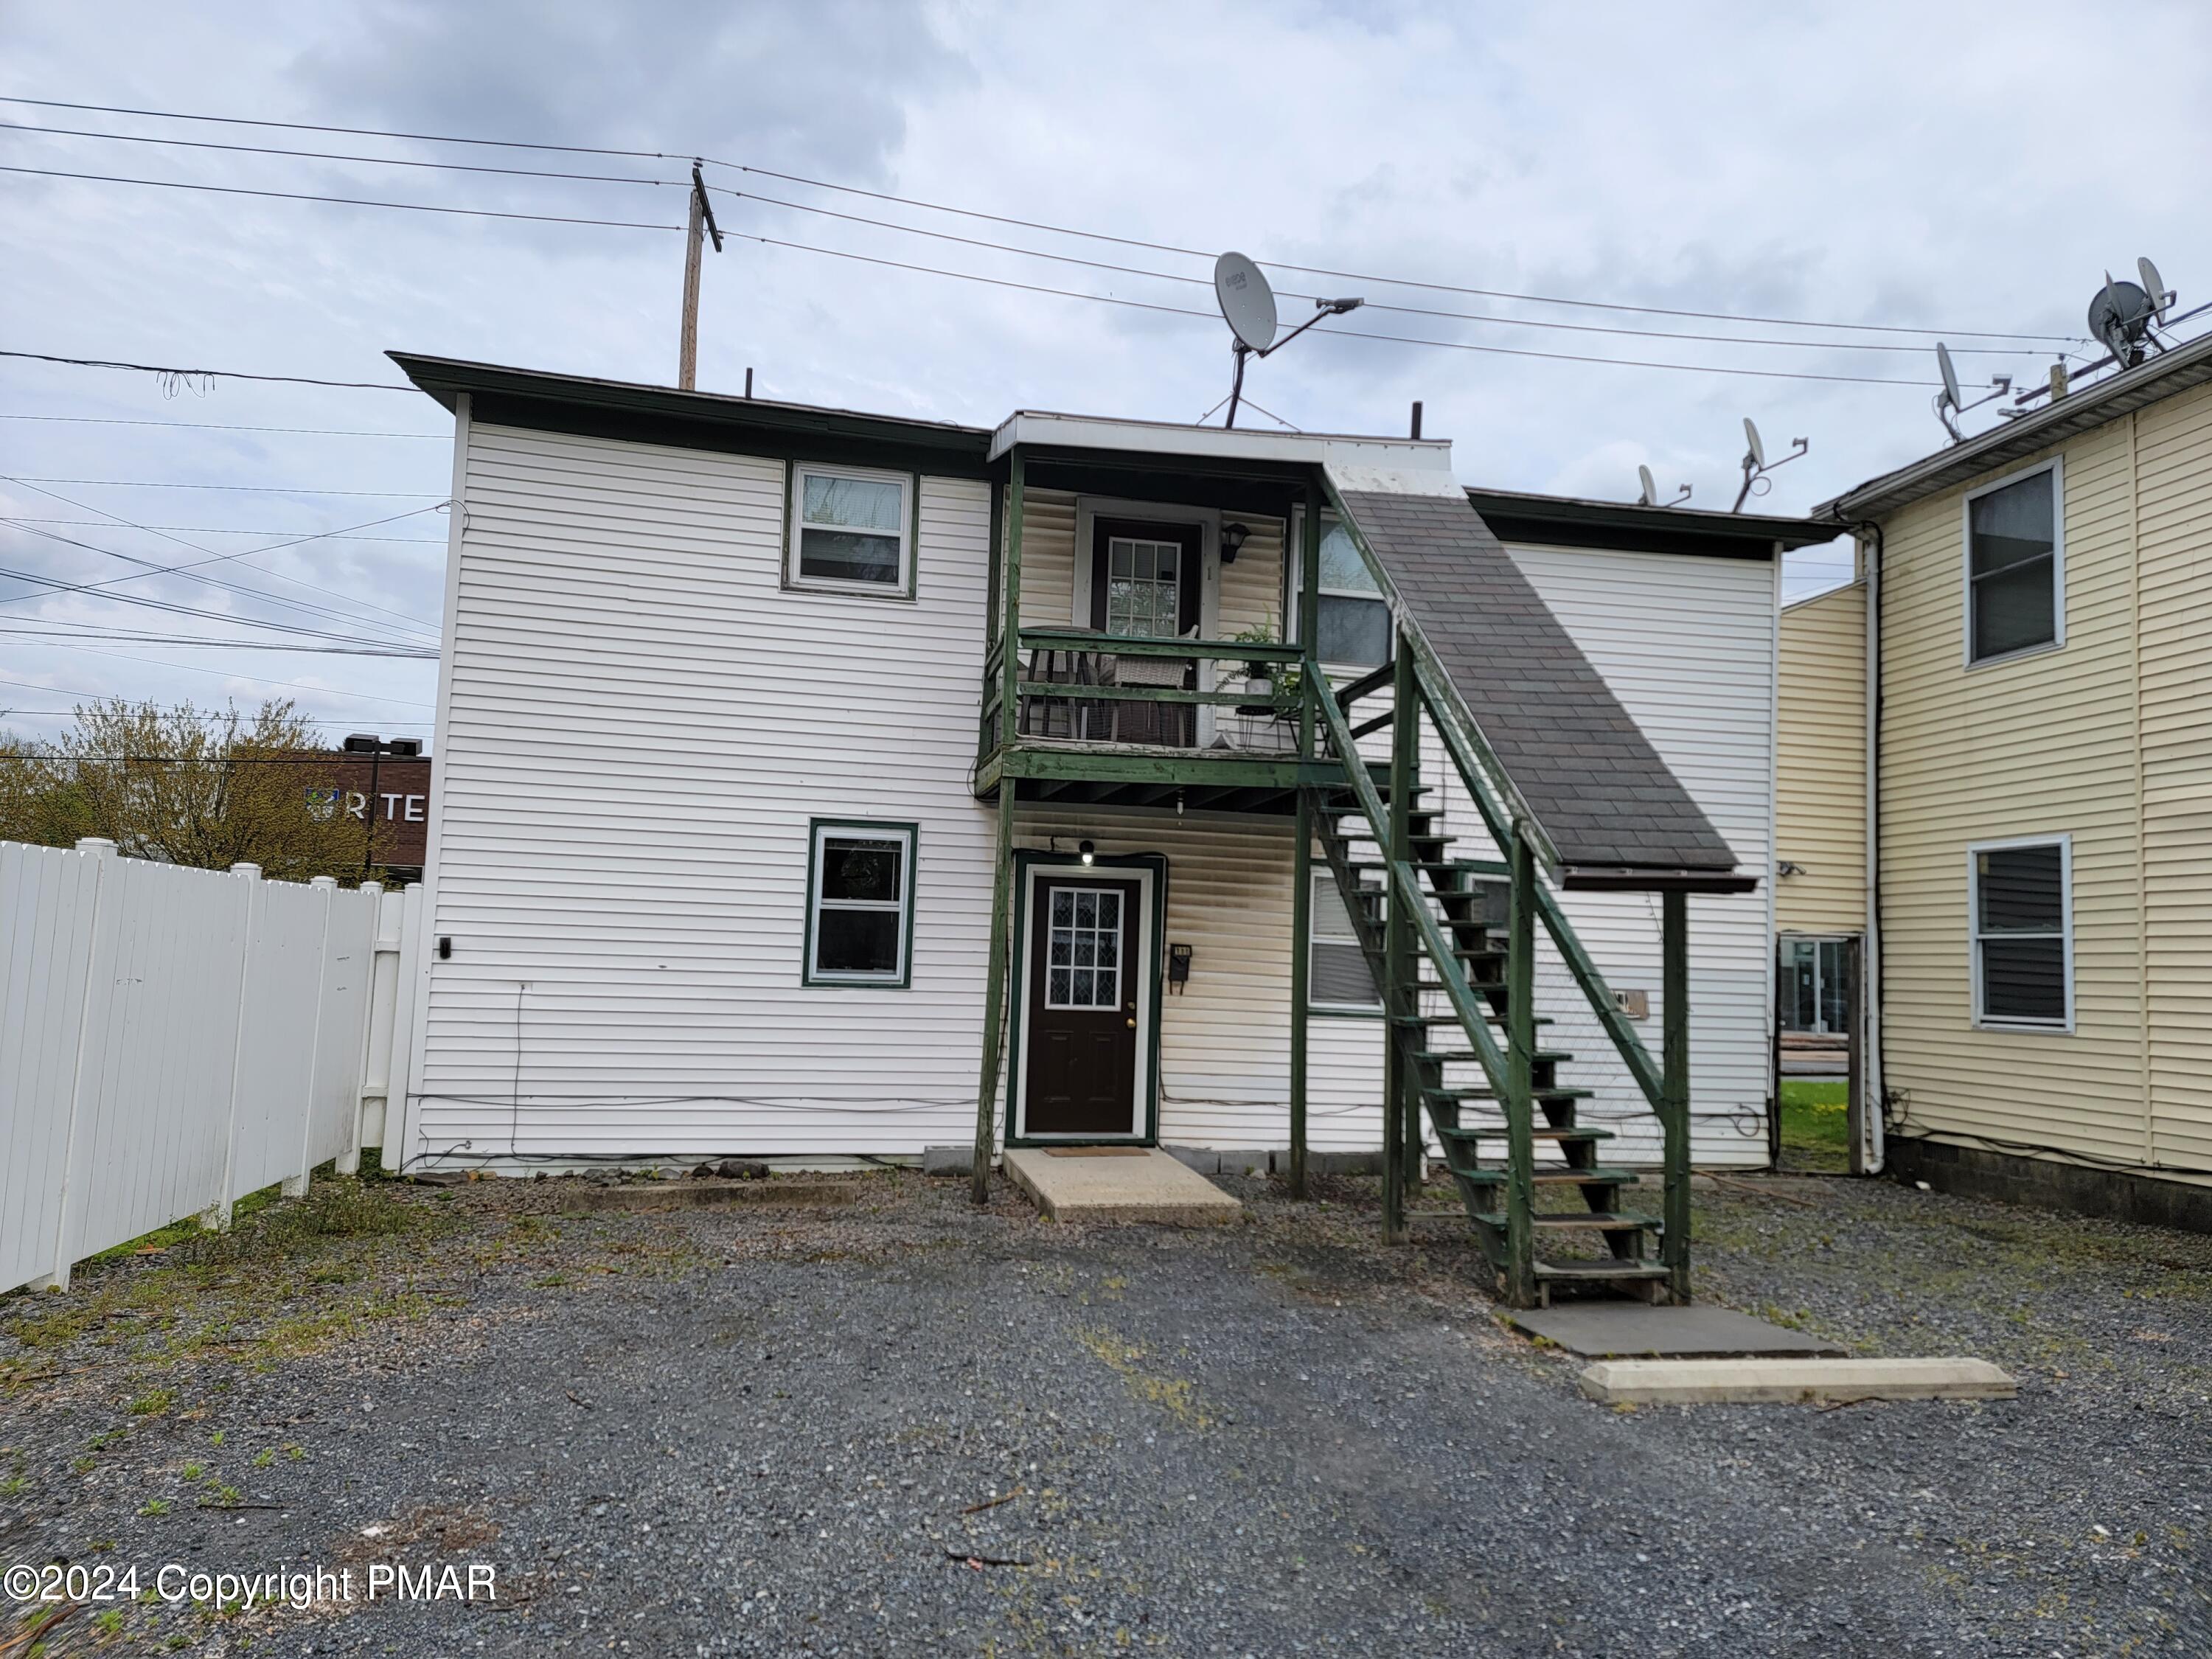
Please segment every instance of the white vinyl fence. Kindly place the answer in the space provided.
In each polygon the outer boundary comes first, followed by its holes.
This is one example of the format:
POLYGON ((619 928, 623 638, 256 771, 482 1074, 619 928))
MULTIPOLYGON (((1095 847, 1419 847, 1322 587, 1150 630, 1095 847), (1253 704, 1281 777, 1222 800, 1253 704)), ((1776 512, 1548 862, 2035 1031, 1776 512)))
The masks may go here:
POLYGON ((0 1292, 34 1281, 65 1285, 75 1261, 195 1213, 219 1226, 237 1199, 276 1182, 299 1194, 319 1163, 357 1168, 366 1109, 374 1145, 392 1065, 398 961, 410 916, 420 915, 420 890, 386 894, 371 883, 349 892, 325 877, 306 885, 264 881, 252 864, 222 873, 122 858, 108 841, 88 840, 71 850, 0 842, 0 1292))

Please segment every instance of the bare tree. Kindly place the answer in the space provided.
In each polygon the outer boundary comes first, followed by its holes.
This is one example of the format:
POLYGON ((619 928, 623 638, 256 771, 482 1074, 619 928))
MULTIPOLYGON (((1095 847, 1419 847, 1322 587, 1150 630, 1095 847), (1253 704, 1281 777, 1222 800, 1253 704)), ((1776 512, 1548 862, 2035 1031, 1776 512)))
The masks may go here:
POLYGON ((328 873, 349 881, 360 878, 360 838, 330 806, 329 778, 314 764, 322 754, 313 727, 289 700, 266 701, 250 721, 234 706, 207 714, 186 702, 167 709, 117 700, 77 708, 75 727, 49 744, 0 745, 0 838, 67 846, 83 836, 106 836, 129 856, 217 870, 252 861, 270 878, 296 880, 328 873))

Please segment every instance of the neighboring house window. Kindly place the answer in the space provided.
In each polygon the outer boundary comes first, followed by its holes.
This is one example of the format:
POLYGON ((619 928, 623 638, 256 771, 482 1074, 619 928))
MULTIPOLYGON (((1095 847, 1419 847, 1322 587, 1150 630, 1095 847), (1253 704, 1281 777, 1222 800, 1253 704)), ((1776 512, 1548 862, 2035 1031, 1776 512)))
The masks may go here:
POLYGON ((1994 843, 1969 848, 1974 1012, 1977 1024, 2037 1029, 2069 1030, 2073 1016, 2070 923, 2070 843, 2059 840, 1994 843))
MULTIPOLYGON (((1364 669, 1377 667, 1391 659, 1392 629, 1389 608, 1346 527, 1333 514, 1324 514, 1322 522, 1316 655, 1325 665, 1364 669)), ((1292 615, 1296 615, 1302 561, 1298 553, 1303 526, 1296 521, 1287 556, 1291 572, 1292 615)))
POLYGON ((1308 1002, 1312 1006, 1369 1010, 1380 1007, 1380 1000, 1347 905, 1332 874, 1324 870, 1313 872, 1310 923, 1310 947, 1308 1002))
POLYGON ((813 825, 808 890, 805 983, 903 987, 908 982, 913 912, 913 870, 915 830, 910 824, 817 822, 813 825))
POLYGON ((2059 643, 2063 638, 2063 547, 2059 472, 2055 464, 1970 495, 1966 504, 1967 659, 1971 665, 2059 643))
POLYGON ((909 475, 796 465, 793 468, 791 538, 787 557, 787 579, 793 586, 908 596, 913 591, 913 479, 909 475))

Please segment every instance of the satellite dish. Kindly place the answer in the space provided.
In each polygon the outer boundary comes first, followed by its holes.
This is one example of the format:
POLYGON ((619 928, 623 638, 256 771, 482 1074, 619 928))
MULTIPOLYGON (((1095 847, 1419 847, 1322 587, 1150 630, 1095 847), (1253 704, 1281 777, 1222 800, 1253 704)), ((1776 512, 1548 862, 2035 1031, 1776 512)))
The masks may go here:
POLYGON ((1753 422, 1748 417, 1745 417, 1743 424, 1748 447, 1748 459, 1753 469, 1763 469, 1766 466, 1765 454, 1762 440, 1753 422))
POLYGON ((2090 332, 2105 345, 2116 362, 2129 367, 2140 357, 2140 348, 2154 313, 2150 295, 2136 283, 2112 278, 2107 273, 2105 285, 2093 299, 2087 317, 2090 332))
POLYGON ((2151 306, 2154 318, 2159 325, 2163 325, 2166 309, 2172 298, 2154 262, 2147 257, 2138 258, 2138 272, 2151 306))
POLYGON ((1963 407, 1963 397, 1952 358, 1945 343, 1939 341, 1936 348, 1944 398, 1954 411, 1963 407))
POLYGON ((1648 465, 1639 464, 1638 471, 1640 485, 1640 504, 1647 506, 1659 505, 1654 477, 1648 465))
POLYGON ((1265 352, 1273 344, 1278 325, 1276 304, 1271 287, 1255 264, 1245 255, 1232 252, 1219 256, 1214 272, 1214 285, 1220 310, 1239 343, 1250 351, 1265 352))

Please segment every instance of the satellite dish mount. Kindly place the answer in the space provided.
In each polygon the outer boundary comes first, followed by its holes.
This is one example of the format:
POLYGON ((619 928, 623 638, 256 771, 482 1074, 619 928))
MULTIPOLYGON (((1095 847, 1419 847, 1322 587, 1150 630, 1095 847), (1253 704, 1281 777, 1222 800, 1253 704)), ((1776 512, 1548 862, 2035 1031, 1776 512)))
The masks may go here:
POLYGON ((1218 303, 1233 336, 1234 374, 1224 428, 1233 428, 1239 405, 1248 358, 1269 356, 1328 316, 1346 314, 1364 302, 1358 297, 1315 300, 1316 315, 1277 340, 1278 316, 1273 291, 1256 264, 1243 254, 1231 252, 1218 257, 1214 278, 1218 303))
POLYGON ((1662 502, 1659 500, 1657 488, 1649 465, 1639 465, 1638 468, 1639 484, 1638 504, 1647 507, 1673 507, 1688 500, 1692 493, 1692 485, 1686 483, 1678 485, 1679 494, 1670 501, 1662 502))
POLYGON ((1809 449, 1809 441, 1802 436, 1794 439, 1791 453, 1771 463, 1767 459, 1763 441, 1753 422, 1748 416, 1742 421, 1748 447, 1742 461, 1743 483, 1730 511, 1741 512, 1747 499, 1754 494, 1765 495, 1772 486, 1765 475, 1803 456, 1809 449))
POLYGON ((1971 404, 1964 402, 1960 386, 1948 346, 1940 341, 1936 349, 1942 386, 1932 404, 1954 444, 1964 439, 1956 417, 1960 414, 2008 394, 2012 387, 2012 378, 2008 374, 1993 376, 1990 383, 1993 390, 1971 404))

